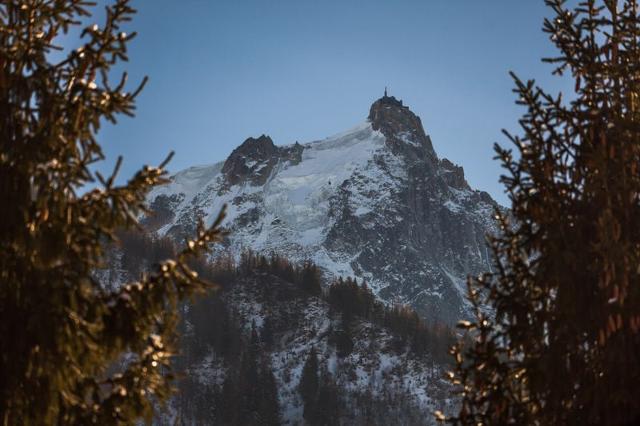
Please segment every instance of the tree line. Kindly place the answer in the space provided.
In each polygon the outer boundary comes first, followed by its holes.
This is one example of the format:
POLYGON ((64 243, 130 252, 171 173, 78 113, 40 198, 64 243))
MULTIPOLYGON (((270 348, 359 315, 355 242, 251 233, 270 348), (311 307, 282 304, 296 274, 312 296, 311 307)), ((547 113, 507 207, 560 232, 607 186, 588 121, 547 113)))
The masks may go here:
POLYGON ((428 324, 410 307, 397 304, 389 306, 378 300, 364 280, 360 285, 355 279, 350 278, 345 279, 339 278, 329 286, 327 299, 331 306, 341 313, 341 326, 336 340, 339 348, 339 354, 347 355, 352 347, 352 332, 353 320, 358 317, 372 322, 388 329, 392 332, 394 348, 400 353, 406 346, 417 355, 430 354, 437 363, 449 363, 448 349, 456 340, 454 331, 449 327, 441 323, 428 324))
MULTIPOLYGON (((455 331, 442 323, 427 324, 413 309, 407 306, 396 304, 389 306, 378 300, 364 280, 359 284, 357 279, 340 277, 331 284, 325 292, 322 288, 322 276, 318 267, 312 261, 305 261, 298 265, 275 253, 268 256, 247 250, 242 252, 237 263, 230 254, 217 256, 212 262, 202 259, 192 262, 191 266, 203 278, 217 284, 223 289, 233 285, 236 279, 257 274, 269 274, 296 285, 304 294, 322 297, 341 315, 340 326, 333 331, 333 341, 342 357, 348 355, 353 347, 352 329, 354 320, 358 318, 370 321, 391 331, 394 337, 393 346, 399 352, 407 347, 417 355, 431 354, 437 363, 446 363, 452 361, 448 355, 448 349, 455 341, 455 331)), ((142 232, 130 232, 121 234, 122 267, 132 273, 141 273, 144 265, 150 265, 172 255, 175 249, 172 241, 167 238, 152 237, 142 232)), ((201 311, 205 315, 212 315, 216 321, 212 321, 220 330, 215 333, 203 333, 202 336, 219 339, 230 320, 224 316, 228 313, 218 298, 210 297, 195 306, 211 306, 201 311)), ((216 344, 211 347, 222 348, 226 345, 216 344)), ((201 309, 196 307, 194 313, 201 309)))

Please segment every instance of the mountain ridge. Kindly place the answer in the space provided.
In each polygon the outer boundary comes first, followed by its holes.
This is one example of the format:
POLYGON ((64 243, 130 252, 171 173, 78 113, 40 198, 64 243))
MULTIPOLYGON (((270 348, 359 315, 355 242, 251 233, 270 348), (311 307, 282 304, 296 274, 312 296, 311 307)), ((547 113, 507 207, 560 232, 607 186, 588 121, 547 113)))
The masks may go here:
POLYGON ((169 184, 153 191, 149 196, 150 205, 156 216, 147 220, 147 226, 158 234, 180 239, 194 231, 199 217, 209 224, 224 203, 228 206, 228 217, 224 224, 231 232, 222 249, 238 256, 245 248, 264 253, 276 252, 296 261, 312 260, 321 267, 329 279, 341 276, 351 276, 366 281, 384 302, 410 304, 426 319, 453 323, 468 313, 464 298, 464 282, 468 274, 476 274, 492 269, 484 235, 496 231, 491 217, 498 204, 485 192, 471 189, 464 176, 464 170, 446 159, 439 159, 419 117, 394 97, 384 96, 373 103, 366 121, 349 130, 321 140, 302 144, 277 145, 266 135, 247 139, 230 154, 226 161, 207 166, 190 167, 173 175, 169 184))

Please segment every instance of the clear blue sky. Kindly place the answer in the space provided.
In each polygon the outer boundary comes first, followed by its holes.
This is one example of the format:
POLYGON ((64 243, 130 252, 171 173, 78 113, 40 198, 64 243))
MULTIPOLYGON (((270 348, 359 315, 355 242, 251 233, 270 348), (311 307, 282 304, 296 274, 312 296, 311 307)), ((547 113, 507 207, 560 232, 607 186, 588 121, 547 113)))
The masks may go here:
POLYGON ((138 0, 133 3, 140 12, 128 29, 140 32, 131 45, 129 69, 133 82, 148 74, 150 82, 140 97, 136 119, 122 118, 116 127, 106 127, 100 134, 110 165, 118 154, 126 156, 122 176, 128 176, 144 163, 158 164, 171 149, 177 151, 169 170, 176 171, 191 165, 221 161, 247 137, 268 133, 277 144, 313 141, 347 129, 365 120, 371 103, 381 96, 385 85, 420 117, 439 155, 463 166, 472 187, 490 192, 500 203, 508 203, 498 179, 501 169, 493 158, 493 142, 507 143, 500 129, 515 130, 523 110, 515 105, 509 69, 524 78, 534 78, 551 92, 569 89, 567 82, 550 75, 551 67, 539 60, 555 51, 541 30, 544 15, 550 14, 541 0, 389 0, 385 1, 247 0, 138 0))

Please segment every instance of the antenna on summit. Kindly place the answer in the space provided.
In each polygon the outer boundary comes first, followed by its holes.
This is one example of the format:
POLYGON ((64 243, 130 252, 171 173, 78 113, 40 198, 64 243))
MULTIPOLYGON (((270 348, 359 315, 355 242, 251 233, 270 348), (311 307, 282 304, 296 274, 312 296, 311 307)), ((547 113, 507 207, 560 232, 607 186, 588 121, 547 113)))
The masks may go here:
POLYGON ((387 94, 387 86, 385 86, 384 94, 384 98, 385 97, 389 96, 387 94))

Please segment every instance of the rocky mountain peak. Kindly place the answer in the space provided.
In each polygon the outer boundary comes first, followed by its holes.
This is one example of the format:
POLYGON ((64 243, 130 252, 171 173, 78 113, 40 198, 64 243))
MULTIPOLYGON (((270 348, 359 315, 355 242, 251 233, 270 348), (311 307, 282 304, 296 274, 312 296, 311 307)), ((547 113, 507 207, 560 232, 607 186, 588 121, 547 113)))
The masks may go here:
POLYGON ((229 157, 229 161, 236 158, 244 158, 256 161, 259 161, 267 159, 272 156, 278 150, 269 136, 263 134, 257 138, 249 137, 239 146, 233 151, 229 157))
POLYGON ((278 149, 269 136, 263 134, 257 138, 250 137, 246 140, 232 152, 225 162, 222 171, 225 176, 228 183, 232 185, 247 181, 255 185, 259 185, 264 184, 277 160, 278 149))
POLYGON ((231 232, 224 249, 239 256, 243 249, 250 248, 258 253, 277 253, 295 262, 314 261, 328 277, 349 276, 364 280, 381 300, 412 305, 424 319, 452 324, 469 312, 465 299, 465 279, 468 274, 475 275, 491 269, 492 265, 484 236, 496 230, 492 217, 496 204, 486 192, 473 190, 467 182, 462 168, 445 159, 438 158, 418 116, 394 97, 385 96, 373 103, 367 121, 339 134, 317 141, 278 146, 267 136, 248 139, 232 152, 223 165, 187 169, 176 176, 170 185, 155 190, 148 200, 160 214, 154 227, 159 234, 181 239, 202 218, 209 223, 225 203, 230 211, 224 224, 231 232))
POLYGON ((298 164, 301 160, 302 152, 304 148, 297 142, 292 145, 284 147, 277 147, 269 136, 263 134, 257 138, 251 137, 247 139, 237 148, 232 152, 223 165, 222 172, 229 186, 242 183, 248 183, 254 186, 264 185, 271 174, 275 165, 282 161, 287 161, 291 164, 298 164))
POLYGON ((409 158, 429 159, 433 162, 437 162, 437 156, 433 148, 430 137, 426 134, 422 125, 421 119, 399 100, 392 96, 385 95, 371 105, 368 119, 371 123, 374 130, 378 130, 385 135, 388 144, 395 154, 403 154, 409 158))

